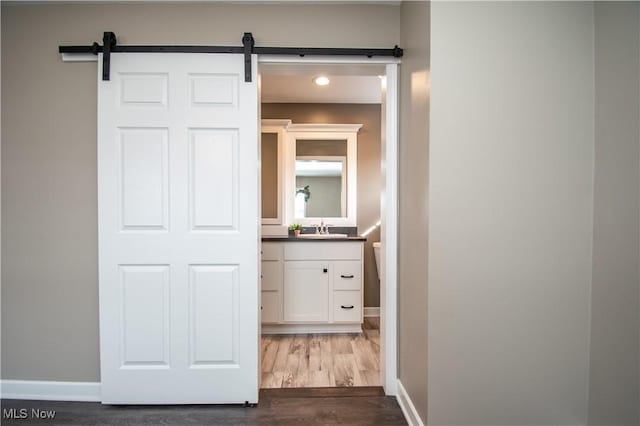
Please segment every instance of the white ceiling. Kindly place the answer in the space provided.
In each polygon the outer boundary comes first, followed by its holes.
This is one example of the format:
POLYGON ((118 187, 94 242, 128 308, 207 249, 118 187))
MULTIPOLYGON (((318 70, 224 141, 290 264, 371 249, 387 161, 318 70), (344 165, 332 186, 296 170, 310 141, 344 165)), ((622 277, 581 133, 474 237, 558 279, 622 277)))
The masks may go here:
POLYGON ((369 65, 345 64, 339 65, 311 64, 260 64, 262 102, 269 103, 381 103, 381 80, 379 76, 385 73, 384 65, 375 64, 369 65), (319 86, 313 83, 313 78, 319 75, 326 75, 331 79, 330 84, 326 86, 319 86))
POLYGON ((381 79, 377 76, 351 76, 324 74, 330 78, 330 84, 326 86, 319 86, 312 82, 315 75, 263 75, 261 82, 261 101, 265 103, 361 103, 374 104, 381 103, 381 79))

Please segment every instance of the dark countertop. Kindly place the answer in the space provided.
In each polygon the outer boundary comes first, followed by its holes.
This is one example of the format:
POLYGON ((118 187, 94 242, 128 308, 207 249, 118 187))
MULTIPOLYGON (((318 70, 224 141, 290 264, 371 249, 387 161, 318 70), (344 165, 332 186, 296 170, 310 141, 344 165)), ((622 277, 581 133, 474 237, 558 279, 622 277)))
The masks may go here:
POLYGON ((351 236, 343 238, 329 238, 325 239, 319 238, 306 238, 290 236, 262 236, 262 242, 343 242, 366 241, 366 237, 356 236, 351 236))

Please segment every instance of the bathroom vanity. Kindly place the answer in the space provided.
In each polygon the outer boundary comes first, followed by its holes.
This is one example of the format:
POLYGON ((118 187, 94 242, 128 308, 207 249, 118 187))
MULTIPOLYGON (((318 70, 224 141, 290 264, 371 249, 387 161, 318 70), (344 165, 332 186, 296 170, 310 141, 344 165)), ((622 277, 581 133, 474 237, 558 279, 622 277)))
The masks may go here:
POLYGON ((262 334, 360 332, 363 318, 363 252, 365 238, 353 236, 357 229, 357 134, 363 124, 293 124, 290 120, 262 120, 262 225, 261 294, 262 334), (298 223, 309 230, 315 227, 317 234, 306 234, 299 237, 287 236, 287 224, 298 223), (323 224, 336 230, 351 229, 341 236, 322 234, 323 224))
POLYGON ((365 238, 353 237, 323 239, 284 237, 264 237, 262 242, 261 283, 262 334, 360 332, 363 319, 363 249, 365 238))

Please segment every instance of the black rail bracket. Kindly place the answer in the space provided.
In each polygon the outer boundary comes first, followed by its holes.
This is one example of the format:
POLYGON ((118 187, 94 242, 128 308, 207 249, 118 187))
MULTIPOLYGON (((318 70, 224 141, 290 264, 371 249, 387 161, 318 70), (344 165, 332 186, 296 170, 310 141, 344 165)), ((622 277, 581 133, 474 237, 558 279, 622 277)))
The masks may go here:
POLYGON ((254 50, 255 41, 251 32, 246 32, 243 36, 242 41, 244 52, 245 78, 245 82, 252 82, 252 59, 251 55, 253 54, 254 50))
POLYGON ((110 66, 111 52, 115 49, 117 41, 116 36, 113 32, 104 32, 103 37, 103 64, 102 75, 103 81, 110 81, 110 66))

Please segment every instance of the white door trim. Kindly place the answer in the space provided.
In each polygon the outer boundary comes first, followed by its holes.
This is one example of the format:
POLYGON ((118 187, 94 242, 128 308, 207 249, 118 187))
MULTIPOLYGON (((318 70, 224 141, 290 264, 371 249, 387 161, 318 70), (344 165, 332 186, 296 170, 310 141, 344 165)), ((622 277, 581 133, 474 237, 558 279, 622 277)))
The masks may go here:
POLYGON ((296 63, 315 64, 351 64, 374 65, 378 65, 401 64, 401 58, 389 57, 377 57, 365 58, 362 56, 312 56, 312 55, 303 57, 288 55, 258 55, 258 63, 265 63, 290 64, 296 63))
POLYGON ((399 106, 398 71, 399 58, 334 57, 330 56, 302 57, 274 55, 258 55, 258 63, 305 64, 360 64, 377 65, 384 64, 386 68, 386 104, 384 110, 385 129, 382 156, 385 195, 383 203, 381 223, 381 239, 383 243, 381 253, 381 331, 381 370, 383 387, 387 395, 397 395, 397 389, 397 262, 398 243, 397 238, 398 192, 398 159, 399 133, 398 110, 399 106))
POLYGON ((386 64, 386 91, 384 108, 385 120, 385 139, 383 143, 382 162, 384 181, 385 186, 381 209, 381 279, 380 285, 381 299, 380 313, 381 335, 381 356, 383 360, 382 379, 386 395, 396 395, 398 378, 397 369, 397 261, 398 243, 397 238, 398 220, 398 145, 399 139, 398 104, 398 64, 386 64))

